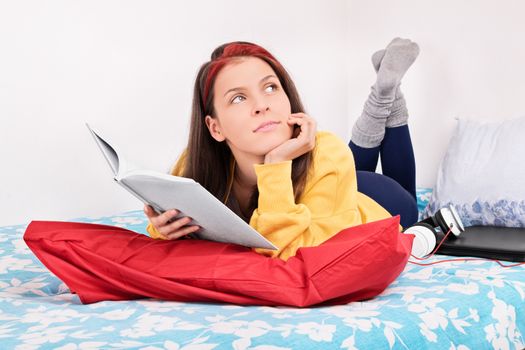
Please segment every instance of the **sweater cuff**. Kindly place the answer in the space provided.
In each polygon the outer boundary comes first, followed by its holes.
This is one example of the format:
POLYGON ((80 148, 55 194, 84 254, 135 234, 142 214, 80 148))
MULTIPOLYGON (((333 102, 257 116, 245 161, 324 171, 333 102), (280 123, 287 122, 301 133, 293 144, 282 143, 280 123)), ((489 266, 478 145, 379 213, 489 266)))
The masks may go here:
POLYGON ((159 233, 153 225, 149 222, 146 228, 146 230, 149 234, 151 238, 158 239, 166 239, 163 235, 159 233))
POLYGON ((259 192, 258 205, 258 209, 259 213, 270 212, 287 212, 291 210, 295 207, 295 201, 291 176, 292 164, 291 160, 286 161, 266 164, 254 164, 255 171, 257 176, 257 184, 259 192))

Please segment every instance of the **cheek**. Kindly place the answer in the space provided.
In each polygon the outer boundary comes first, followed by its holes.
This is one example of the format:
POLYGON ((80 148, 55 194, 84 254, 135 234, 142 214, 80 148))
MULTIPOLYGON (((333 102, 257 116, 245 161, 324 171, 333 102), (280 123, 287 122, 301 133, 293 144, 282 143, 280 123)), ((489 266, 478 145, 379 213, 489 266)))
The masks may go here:
POLYGON ((222 125, 221 125, 224 135, 230 142, 236 143, 244 143, 245 139, 249 138, 249 131, 251 126, 250 122, 250 118, 246 117, 249 113, 249 111, 246 107, 242 106, 238 106, 235 108, 230 109, 227 113, 223 113, 221 116, 222 125))
POLYGON ((287 115, 290 115, 291 113, 291 106, 290 101, 287 95, 283 92, 278 97, 276 101, 277 108, 281 111, 287 115))

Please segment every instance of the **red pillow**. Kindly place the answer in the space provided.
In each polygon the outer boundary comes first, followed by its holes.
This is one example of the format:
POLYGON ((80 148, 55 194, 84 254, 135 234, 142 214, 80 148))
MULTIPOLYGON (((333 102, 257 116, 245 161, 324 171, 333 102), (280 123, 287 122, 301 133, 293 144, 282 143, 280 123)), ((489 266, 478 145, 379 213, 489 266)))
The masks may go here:
POLYGON ((178 301, 223 302, 247 305, 285 305, 303 307, 321 303, 335 304, 371 298, 379 294, 401 273, 410 255, 413 236, 399 233, 399 216, 345 229, 319 246, 298 249, 297 255, 285 261, 264 256, 242 246, 201 240, 158 240, 121 228, 103 225, 81 223, 33 221, 27 228, 23 238, 29 247, 46 267, 68 285, 71 291, 78 294, 82 303, 91 303, 104 300, 127 300, 147 297, 178 301))

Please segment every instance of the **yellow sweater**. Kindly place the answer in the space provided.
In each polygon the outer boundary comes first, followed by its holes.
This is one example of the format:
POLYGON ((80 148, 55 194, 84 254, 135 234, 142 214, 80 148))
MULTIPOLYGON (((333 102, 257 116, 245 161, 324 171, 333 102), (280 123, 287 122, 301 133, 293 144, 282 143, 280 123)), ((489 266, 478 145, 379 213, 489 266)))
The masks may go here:
MULTIPOLYGON (((328 132, 318 131, 316 137, 316 144, 313 157, 313 172, 309 173, 303 194, 297 204, 295 202, 291 177, 291 160, 277 163, 254 165, 257 178, 257 184, 259 192, 258 207, 252 214, 249 224, 280 249, 276 251, 261 249, 254 249, 259 253, 285 260, 294 255, 300 247, 319 245, 343 229, 353 226, 386 218, 391 216, 383 207, 369 197, 357 191, 356 172, 353 156, 349 147, 337 136, 328 132)), ((150 223, 147 228, 152 238, 163 238, 150 223)), ((175 171, 180 172, 182 167, 177 165, 175 171)))

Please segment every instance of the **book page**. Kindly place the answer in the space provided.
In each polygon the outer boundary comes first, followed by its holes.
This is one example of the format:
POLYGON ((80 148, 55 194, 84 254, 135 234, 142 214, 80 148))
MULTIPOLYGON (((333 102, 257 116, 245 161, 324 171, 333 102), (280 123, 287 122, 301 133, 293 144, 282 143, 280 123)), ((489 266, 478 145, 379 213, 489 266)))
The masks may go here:
POLYGON ((94 130, 90 125, 86 123, 87 127, 94 138, 94 139, 109 165, 117 181, 121 179, 126 173, 136 169, 138 169, 138 167, 130 163, 127 159, 123 157, 122 152, 118 150, 115 146, 113 146, 101 136, 99 132, 94 130))

